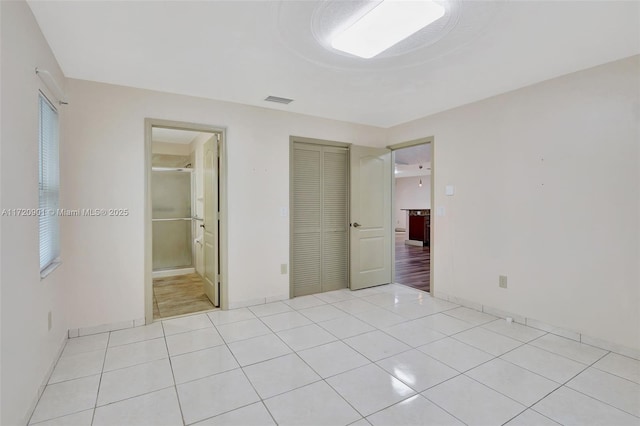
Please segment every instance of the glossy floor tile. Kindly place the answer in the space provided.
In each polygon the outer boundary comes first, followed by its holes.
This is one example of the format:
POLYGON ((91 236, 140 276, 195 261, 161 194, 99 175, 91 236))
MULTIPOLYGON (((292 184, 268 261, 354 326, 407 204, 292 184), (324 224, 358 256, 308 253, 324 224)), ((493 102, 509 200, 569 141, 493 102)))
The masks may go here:
POLYGON ((413 390, 375 364, 372 364, 331 377, 327 381, 330 386, 346 399, 361 415, 367 416, 403 400, 415 394, 413 390))
POLYGON ((427 399, 420 395, 416 395, 390 407, 380 411, 366 418, 373 426, 411 426, 429 423, 434 425, 451 426, 461 426, 465 424, 463 423, 427 399))
POLYGON ((640 425, 640 361, 519 324, 515 324, 438 299, 416 289, 394 284, 356 291, 341 290, 229 311, 215 311, 159 321, 152 325, 69 339, 29 422, 47 426, 239 425, 243 426, 284 425, 497 425, 640 425))
POLYGON ((438 405, 466 424, 488 425, 503 424, 523 411, 526 407, 496 391, 464 375, 460 375, 426 391, 422 395, 438 405))
POLYGON ((167 426, 182 425, 183 423, 175 388, 171 387, 166 389, 150 393, 108 405, 96 408, 93 423, 94 426, 139 425, 150 425, 167 426))

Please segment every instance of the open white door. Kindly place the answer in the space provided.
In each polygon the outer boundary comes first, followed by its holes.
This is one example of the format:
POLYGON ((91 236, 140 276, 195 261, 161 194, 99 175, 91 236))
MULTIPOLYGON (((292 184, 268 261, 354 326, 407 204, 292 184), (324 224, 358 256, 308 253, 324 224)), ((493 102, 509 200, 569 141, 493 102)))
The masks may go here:
POLYGON ((387 149, 364 147, 351 145, 350 151, 350 289, 355 290, 392 282, 391 252, 392 248, 392 224, 391 215, 392 211, 391 192, 392 172, 391 151, 387 149))
POLYGON ((216 137, 211 137, 204 145, 204 168, 203 172, 204 178, 204 267, 204 289, 207 296, 215 306, 219 306, 218 251, 218 167, 217 142, 216 137))

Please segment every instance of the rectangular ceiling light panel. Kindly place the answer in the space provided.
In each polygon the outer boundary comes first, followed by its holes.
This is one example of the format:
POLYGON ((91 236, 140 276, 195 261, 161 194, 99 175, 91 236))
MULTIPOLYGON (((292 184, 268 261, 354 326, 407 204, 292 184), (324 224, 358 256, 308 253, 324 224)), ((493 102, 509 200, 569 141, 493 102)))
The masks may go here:
POLYGON ((334 37, 331 42, 332 48, 363 58, 371 58, 375 56, 444 16, 445 10, 443 6, 432 0, 383 0, 383 1, 348 28, 334 37))

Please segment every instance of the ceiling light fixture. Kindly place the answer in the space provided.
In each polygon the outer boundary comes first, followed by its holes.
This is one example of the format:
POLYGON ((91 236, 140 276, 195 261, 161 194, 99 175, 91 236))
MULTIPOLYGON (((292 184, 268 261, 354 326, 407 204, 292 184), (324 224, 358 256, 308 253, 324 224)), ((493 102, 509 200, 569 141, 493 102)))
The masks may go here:
POLYGON ((437 2, 430 0, 382 0, 378 5, 345 30, 333 37, 331 44, 332 48, 366 59, 371 58, 375 56, 444 16, 445 8, 437 2))

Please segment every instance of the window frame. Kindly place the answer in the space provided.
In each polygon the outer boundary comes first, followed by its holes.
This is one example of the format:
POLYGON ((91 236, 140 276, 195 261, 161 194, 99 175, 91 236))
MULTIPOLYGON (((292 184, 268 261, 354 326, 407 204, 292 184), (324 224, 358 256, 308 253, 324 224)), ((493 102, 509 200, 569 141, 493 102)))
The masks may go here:
POLYGON ((43 91, 39 89, 38 94, 38 230, 39 252, 39 264, 41 280, 47 276, 61 264, 60 223, 58 215, 60 188, 60 162, 59 158, 60 130, 59 112, 51 100, 43 91), (54 118, 52 122, 46 124, 44 114, 45 108, 49 108, 54 118), (50 252, 46 257, 43 265, 43 253, 46 250, 50 252), (44 241, 48 242, 47 247, 43 246, 44 241), (45 138, 45 132, 49 132, 45 138), (48 222, 43 225, 44 221, 48 222))

